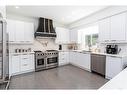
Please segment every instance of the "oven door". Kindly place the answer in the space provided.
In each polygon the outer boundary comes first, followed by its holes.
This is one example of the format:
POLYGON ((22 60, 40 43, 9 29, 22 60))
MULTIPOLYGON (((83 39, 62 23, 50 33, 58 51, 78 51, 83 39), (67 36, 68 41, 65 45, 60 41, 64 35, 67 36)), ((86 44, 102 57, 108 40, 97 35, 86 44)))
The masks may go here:
POLYGON ((47 57, 46 62, 46 66, 48 66, 57 65, 58 63, 58 56, 49 56, 51 57, 47 57))
POLYGON ((37 58, 36 61, 36 68, 34 69, 38 69, 46 67, 45 66, 46 61, 45 58, 37 58))

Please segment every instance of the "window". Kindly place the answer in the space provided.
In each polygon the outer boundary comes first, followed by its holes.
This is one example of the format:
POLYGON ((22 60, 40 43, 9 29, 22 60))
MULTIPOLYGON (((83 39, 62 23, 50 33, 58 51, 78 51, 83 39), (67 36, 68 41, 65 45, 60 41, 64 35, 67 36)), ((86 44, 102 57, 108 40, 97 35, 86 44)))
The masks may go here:
POLYGON ((80 35, 81 34, 80 38, 81 36, 81 40, 82 44, 85 48, 92 47, 97 47, 98 39, 98 33, 99 33, 98 29, 98 25, 94 26, 92 26, 79 30, 80 35))
POLYGON ((98 45, 97 44, 98 38, 98 34, 91 34, 89 35, 85 35, 85 45, 89 47, 94 46, 98 45))

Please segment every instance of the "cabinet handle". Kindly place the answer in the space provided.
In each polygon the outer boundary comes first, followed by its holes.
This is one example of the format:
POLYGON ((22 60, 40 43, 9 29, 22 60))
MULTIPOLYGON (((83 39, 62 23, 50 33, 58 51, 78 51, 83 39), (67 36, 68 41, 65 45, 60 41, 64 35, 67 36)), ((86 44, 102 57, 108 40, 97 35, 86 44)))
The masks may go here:
POLYGON ((117 41, 115 40, 110 40, 113 41, 117 41))
POLYGON ((22 55, 26 55, 28 54, 24 54, 22 55))
POLYGON ((29 64, 25 64, 22 66, 27 66, 29 64))
POLYGON ((25 59, 29 59, 27 58, 22 58, 25 59))
POLYGON ((16 55, 12 55, 14 56, 18 56, 18 54, 14 54, 16 55))

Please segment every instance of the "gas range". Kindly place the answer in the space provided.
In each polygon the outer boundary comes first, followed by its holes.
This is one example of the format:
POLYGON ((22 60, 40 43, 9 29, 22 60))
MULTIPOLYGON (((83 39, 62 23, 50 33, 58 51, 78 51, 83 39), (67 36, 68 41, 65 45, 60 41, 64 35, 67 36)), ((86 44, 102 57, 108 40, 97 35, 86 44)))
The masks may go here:
POLYGON ((51 68, 59 66, 58 65, 58 51, 56 50, 47 50, 45 51, 35 51, 35 71, 37 71, 51 68))

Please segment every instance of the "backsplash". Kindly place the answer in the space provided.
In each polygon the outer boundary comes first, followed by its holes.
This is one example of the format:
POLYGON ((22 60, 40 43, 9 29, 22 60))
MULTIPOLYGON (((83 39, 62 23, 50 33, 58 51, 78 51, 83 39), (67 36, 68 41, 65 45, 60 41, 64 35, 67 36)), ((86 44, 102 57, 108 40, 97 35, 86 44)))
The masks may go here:
MULTIPOLYGON (((55 43, 55 39, 35 39, 33 44, 29 45, 17 44, 10 44, 9 47, 9 51, 10 53, 14 53, 16 49, 22 49, 26 50, 30 48, 31 48, 31 51, 35 51, 39 50, 43 51, 48 50, 58 50, 59 48, 59 44, 57 44, 55 43)), ((62 45, 62 50, 66 50, 69 48, 67 46, 69 45, 64 45, 66 44, 62 45)))
MULTIPOLYGON (((126 54, 127 52, 127 44, 115 44, 118 45, 118 49, 122 48, 121 49, 120 53, 119 51, 120 56, 122 54, 126 54)), ((105 51, 105 49, 106 45, 109 45, 107 44, 101 44, 99 45, 100 51, 100 52, 104 53, 105 51)), ((114 44, 109 44, 111 45, 112 45, 114 44)))

